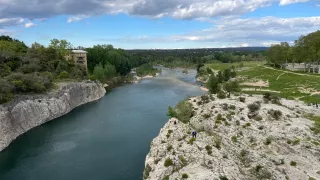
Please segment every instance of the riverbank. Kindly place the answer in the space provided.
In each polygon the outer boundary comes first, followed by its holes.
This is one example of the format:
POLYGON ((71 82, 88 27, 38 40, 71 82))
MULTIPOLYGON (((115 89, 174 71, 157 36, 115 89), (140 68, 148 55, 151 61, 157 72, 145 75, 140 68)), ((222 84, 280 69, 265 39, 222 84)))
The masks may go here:
POLYGON ((320 110, 312 106, 308 106, 300 101, 282 99, 276 104, 267 101, 261 96, 253 96, 243 95, 241 99, 238 95, 227 99, 219 99, 215 96, 211 97, 197 97, 189 98, 188 102, 192 104, 193 116, 189 122, 185 124, 174 118, 170 119, 160 131, 159 135, 152 141, 150 151, 146 158, 145 165, 144 178, 150 180, 166 179, 166 180, 187 178, 200 180, 211 179, 280 179, 320 179, 320 162, 319 164, 320 136, 316 133, 317 127, 314 121, 310 120, 311 114, 315 117, 320 117, 320 110), (199 132, 194 140, 190 134, 194 131, 199 132))
POLYGON ((0 105, 0 151, 7 147, 12 141, 22 134, 35 127, 66 114, 75 108, 86 103, 98 100, 104 96, 106 92, 102 84, 90 81, 84 82, 77 82, 65 84, 57 91, 51 93, 40 95, 28 96, 20 97, 8 103, 0 105))

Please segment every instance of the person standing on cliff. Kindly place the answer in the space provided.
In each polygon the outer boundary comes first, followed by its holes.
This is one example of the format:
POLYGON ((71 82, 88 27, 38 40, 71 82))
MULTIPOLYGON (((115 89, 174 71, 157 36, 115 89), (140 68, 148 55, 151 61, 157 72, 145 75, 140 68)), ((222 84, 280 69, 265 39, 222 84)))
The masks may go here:
POLYGON ((192 137, 195 138, 196 138, 197 132, 195 131, 192 132, 192 137))

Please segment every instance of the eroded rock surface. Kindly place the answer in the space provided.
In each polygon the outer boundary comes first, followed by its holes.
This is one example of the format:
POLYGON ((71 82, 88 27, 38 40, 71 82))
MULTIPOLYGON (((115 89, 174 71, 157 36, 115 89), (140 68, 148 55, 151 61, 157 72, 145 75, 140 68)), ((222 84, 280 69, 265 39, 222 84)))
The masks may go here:
POLYGON ((0 151, 7 147, 10 143, 20 135, 37 126, 54 119, 59 117, 69 112, 76 107, 89 102, 97 100, 101 98, 105 95, 106 91, 100 83, 92 82, 80 82, 78 83, 70 83, 64 86, 57 92, 50 94, 44 95, 30 96, 18 99, 10 103, 4 105, 0 105, 0 151))
POLYGON ((144 178, 151 180, 168 180, 183 179, 183 177, 194 180, 246 180, 267 179, 284 180, 288 179, 295 180, 308 180, 309 178, 320 179, 320 136, 314 133, 311 129, 314 126, 314 122, 306 118, 304 113, 312 113, 319 116, 320 110, 314 107, 305 105, 297 101, 285 100, 280 100, 281 104, 264 103, 262 96, 255 96, 253 97, 245 96, 245 102, 241 102, 238 97, 233 97, 226 99, 218 99, 199 105, 200 97, 189 98, 189 102, 193 104, 194 115, 191 119, 189 124, 185 124, 172 117, 161 130, 159 136, 152 141, 150 151, 146 158, 144 178), (260 101, 260 108, 255 112, 250 112, 248 105, 256 102, 260 101), (197 138, 193 141, 191 132, 198 131, 197 138), (256 114, 250 119, 248 114, 256 114))

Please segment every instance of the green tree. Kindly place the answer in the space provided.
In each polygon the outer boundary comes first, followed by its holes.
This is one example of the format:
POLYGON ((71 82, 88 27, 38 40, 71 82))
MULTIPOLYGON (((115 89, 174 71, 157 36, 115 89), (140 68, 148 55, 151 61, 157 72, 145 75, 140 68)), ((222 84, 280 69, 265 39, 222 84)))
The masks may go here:
POLYGON ((101 64, 100 64, 96 66, 93 71, 93 74, 97 80, 98 79, 100 82, 104 82, 105 78, 105 73, 104 69, 101 64))
POLYGON ((207 83, 207 86, 210 92, 210 93, 215 94, 219 92, 220 90, 219 81, 217 77, 213 74, 212 74, 209 79, 207 83))
POLYGON ((228 81, 230 82, 226 82, 224 85, 224 89, 227 93, 228 91, 228 97, 230 97, 230 94, 233 92, 239 92, 240 90, 239 83, 236 81, 228 81))

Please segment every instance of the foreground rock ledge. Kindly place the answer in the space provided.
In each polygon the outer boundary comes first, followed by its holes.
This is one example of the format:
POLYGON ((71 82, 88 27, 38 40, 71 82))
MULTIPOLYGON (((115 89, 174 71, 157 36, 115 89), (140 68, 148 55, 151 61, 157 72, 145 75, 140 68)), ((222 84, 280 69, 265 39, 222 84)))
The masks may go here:
POLYGON ((99 83, 89 81, 85 82, 71 83, 64 86, 57 92, 45 95, 32 96, 21 98, 9 103, 4 105, 0 105, 0 151, 7 147, 10 143, 20 135, 37 126, 66 114, 76 107, 86 103, 94 101, 99 99, 103 97, 106 92, 102 85, 99 83))
POLYGON ((177 179, 208 180, 249 180, 264 179, 287 180, 285 179, 297 180, 320 179, 320 136, 315 134, 309 129, 314 126, 314 122, 304 117, 303 113, 313 113, 319 116, 320 110, 313 107, 305 105, 297 101, 285 100, 281 100, 282 105, 278 105, 269 103, 264 103, 262 96, 255 96, 253 97, 245 96, 245 102, 240 102, 238 97, 234 97, 227 99, 217 99, 201 105, 197 105, 197 102, 201 101, 201 97, 190 98, 189 101, 193 104, 194 115, 191 119, 189 124, 185 124, 172 117, 161 130, 159 136, 154 139, 151 144, 151 148, 146 158, 144 176, 145 179, 154 180, 173 180, 177 179), (247 105, 261 100, 261 107, 256 114, 258 113, 257 117, 250 119, 248 117, 249 110, 247 105), (277 120, 270 114, 270 110, 278 110, 283 113, 277 120), (191 137, 191 132, 196 130, 198 133, 196 140, 192 142, 191 137), (173 124, 175 120, 178 124, 173 124))

